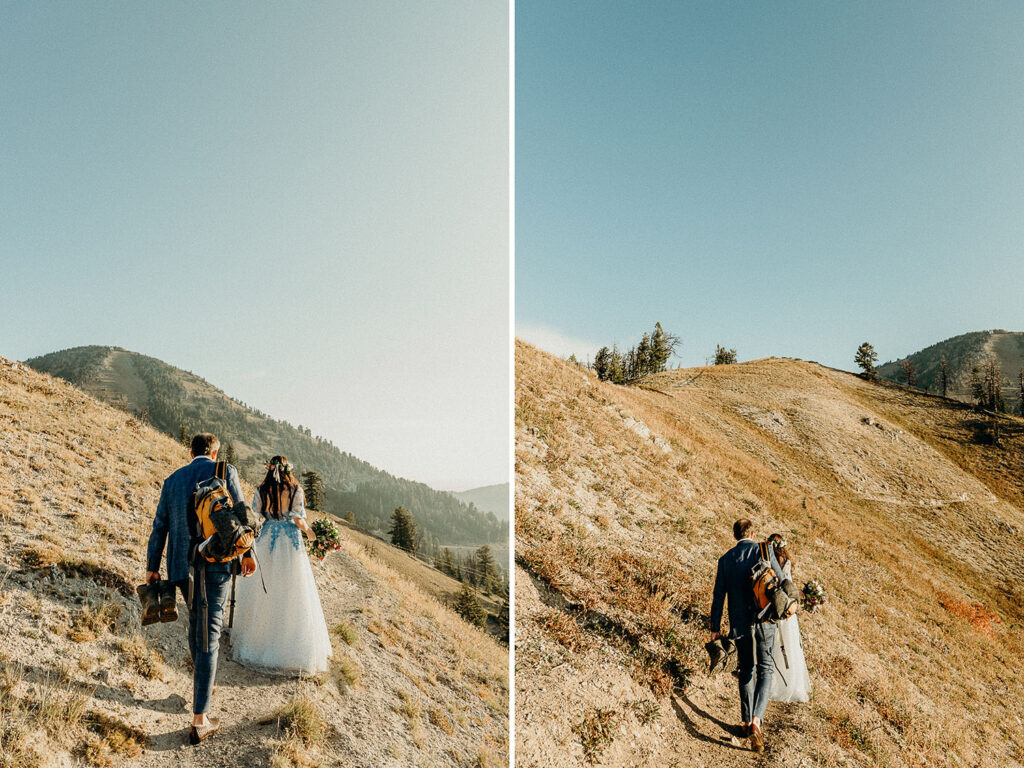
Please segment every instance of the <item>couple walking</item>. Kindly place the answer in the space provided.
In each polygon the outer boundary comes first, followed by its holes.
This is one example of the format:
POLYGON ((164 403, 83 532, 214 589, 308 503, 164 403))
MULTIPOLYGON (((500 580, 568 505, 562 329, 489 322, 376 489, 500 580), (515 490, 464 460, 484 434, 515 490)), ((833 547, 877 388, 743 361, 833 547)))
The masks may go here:
MULTIPOLYGON (((742 728, 754 751, 761 752, 764 747, 762 718, 769 700, 786 701, 807 701, 810 693, 810 682, 804 659, 796 615, 777 623, 760 620, 752 586, 752 573, 762 558, 761 546, 751 538, 753 523, 746 518, 734 522, 733 534, 738 543, 718 560, 710 619, 713 641, 719 640, 724 603, 728 596, 729 638, 734 642, 738 660, 739 688, 742 728)), ((774 533, 766 542, 770 565, 780 584, 791 578, 792 562, 782 536, 774 533)))
POLYGON ((209 562, 196 552, 199 541, 195 516, 189 501, 197 486, 217 476, 223 479, 233 504, 244 504, 237 471, 231 464, 217 464, 219 441, 213 434, 201 433, 191 440, 191 463, 177 470, 164 481, 147 550, 147 583, 157 582, 165 544, 167 552, 167 580, 180 590, 189 608, 188 645, 193 664, 193 719, 189 740, 194 745, 219 729, 219 720, 208 715, 215 682, 220 637, 234 572, 250 578, 260 567, 259 579, 246 578, 237 583, 237 607, 231 639, 235 661, 265 672, 287 674, 312 674, 325 670, 331 649, 324 616, 301 535, 316 539, 306 522, 303 493, 286 458, 277 455, 267 462, 267 474, 253 497, 252 509, 265 520, 254 546, 232 562, 209 562), (189 602, 190 568, 203 569, 192 577, 192 598, 189 602), (200 615, 205 602, 206 616, 200 615))

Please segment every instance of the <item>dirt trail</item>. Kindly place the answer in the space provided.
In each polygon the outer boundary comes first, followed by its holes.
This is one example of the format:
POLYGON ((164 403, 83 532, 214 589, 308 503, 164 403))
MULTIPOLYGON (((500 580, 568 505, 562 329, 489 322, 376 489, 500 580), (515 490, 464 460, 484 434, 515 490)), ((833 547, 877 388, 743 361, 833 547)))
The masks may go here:
POLYGON ((179 597, 177 622, 141 627, 134 587, 143 577, 145 547, 163 478, 186 460, 181 445, 63 383, 0 358, 0 765, 27 768, 80 765, 197 766, 444 766, 492 765, 508 760, 508 650, 465 622, 342 531, 342 549, 312 565, 335 653, 327 673, 304 679, 264 676, 233 663, 224 638, 211 714, 221 717, 223 731, 197 747, 186 746, 193 688, 186 639, 187 613, 179 597), (274 713, 299 699, 306 701, 325 725, 325 735, 298 750, 280 729, 274 713))

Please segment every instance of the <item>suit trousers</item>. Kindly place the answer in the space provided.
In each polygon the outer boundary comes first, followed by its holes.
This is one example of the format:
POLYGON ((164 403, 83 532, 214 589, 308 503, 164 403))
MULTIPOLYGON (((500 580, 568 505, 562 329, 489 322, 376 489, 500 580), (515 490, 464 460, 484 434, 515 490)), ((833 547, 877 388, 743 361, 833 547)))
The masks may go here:
MULTIPOLYGON (((206 571, 202 578, 205 583, 206 612, 205 621, 202 612, 203 597, 200 586, 200 572, 196 570, 193 605, 189 605, 188 646, 193 662, 193 714, 206 714, 209 709, 218 661, 221 631, 225 618, 224 614, 230 591, 231 564, 210 563, 200 567, 206 571)), ((188 602, 188 580, 177 582, 188 602)))
POLYGON ((754 718, 762 718, 766 708, 771 688, 773 673, 772 655, 776 636, 776 625, 771 623, 755 623, 750 634, 735 639, 738 657, 739 692, 740 696, 742 722, 749 723, 754 718))

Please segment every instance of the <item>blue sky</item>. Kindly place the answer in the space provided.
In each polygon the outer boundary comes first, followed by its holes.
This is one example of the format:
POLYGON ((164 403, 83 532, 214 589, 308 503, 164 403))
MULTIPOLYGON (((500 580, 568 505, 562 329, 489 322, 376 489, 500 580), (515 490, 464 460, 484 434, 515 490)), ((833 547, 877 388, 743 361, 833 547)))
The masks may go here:
POLYGON ((1024 107, 1024 5, 1017 3, 838 3, 559 2, 524 0, 516 4, 516 335, 559 354, 591 355, 604 342, 629 347, 657 321, 683 338, 678 364, 702 365, 718 345, 737 348, 741 360, 773 355, 799 357, 849 369, 858 343, 869 339, 884 362, 959 333, 997 327, 1024 331, 1024 107))
POLYGON ((86 343, 123 346, 193 371, 236 398, 332 439, 338 446, 397 475, 456 490, 508 480, 509 283, 508 230, 508 6, 501 1, 455 0, 425 4, 393 2, 250 3, 6 3, 0 28, 0 353, 16 360, 86 343))

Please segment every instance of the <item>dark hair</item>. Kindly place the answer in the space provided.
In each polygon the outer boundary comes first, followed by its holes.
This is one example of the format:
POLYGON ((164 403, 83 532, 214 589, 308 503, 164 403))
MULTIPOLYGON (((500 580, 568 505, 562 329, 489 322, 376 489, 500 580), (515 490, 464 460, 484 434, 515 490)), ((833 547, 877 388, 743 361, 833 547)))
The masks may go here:
POLYGON ((219 450, 220 444, 219 440, 212 433, 198 433, 192 438, 190 447, 193 457, 206 456, 212 456, 212 454, 219 450))
POLYGON ((281 512, 287 510, 298 487, 298 483, 292 472, 283 470, 282 467, 291 467, 285 456, 276 455, 267 462, 268 468, 267 474, 258 489, 261 500, 263 513, 271 517, 277 518, 281 517, 281 512), (287 501, 282 498, 285 488, 288 492, 287 501), (275 470, 278 475, 275 479, 275 470))
POLYGON ((788 552, 788 549, 784 546, 778 546, 786 540, 781 534, 773 533, 768 537, 767 542, 773 545, 780 567, 784 567, 787 562, 793 562, 788 552))
POLYGON ((740 519, 735 522, 733 526, 733 532, 736 540, 740 540, 748 537, 753 527, 752 521, 748 519, 740 519))

